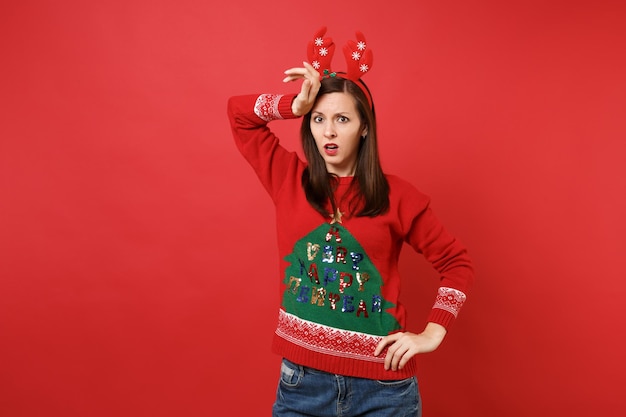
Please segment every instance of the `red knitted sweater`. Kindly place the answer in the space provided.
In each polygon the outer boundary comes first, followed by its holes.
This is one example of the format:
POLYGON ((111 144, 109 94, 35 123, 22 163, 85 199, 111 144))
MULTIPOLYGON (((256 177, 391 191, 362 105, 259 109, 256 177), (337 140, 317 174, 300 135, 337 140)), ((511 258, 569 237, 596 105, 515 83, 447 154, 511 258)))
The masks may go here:
MULTIPOLYGON (((401 249, 405 242, 426 258, 441 276, 440 286, 428 319, 447 328, 459 312, 473 279, 473 268, 464 246, 441 225, 429 206, 429 198, 396 176, 386 175, 390 188, 390 208, 385 214, 374 217, 359 217, 346 214, 337 221, 325 218, 310 206, 301 187, 301 176, 307 164, 295 153, 284 149, 267 125, 272 120, 292 118, 291 105, 294 95, 261 95, 231 97, 228 104, 228 113, 237 147, 251 165, 275 204, 282 300, 273 345, 274 352, 298 364, 337 374, 383 380, 405 378, 415 374, 415 360, 411 360, 401 371, 385 371, 383 364, 385 352, 378 357, 372 355, 382 336, 405 329, 406 309, 399 303, 400 281, 398 262, 401 249)), ((349 211, 343 205, 352 177, 341 177, 336 192, 340 212, 349 211)))

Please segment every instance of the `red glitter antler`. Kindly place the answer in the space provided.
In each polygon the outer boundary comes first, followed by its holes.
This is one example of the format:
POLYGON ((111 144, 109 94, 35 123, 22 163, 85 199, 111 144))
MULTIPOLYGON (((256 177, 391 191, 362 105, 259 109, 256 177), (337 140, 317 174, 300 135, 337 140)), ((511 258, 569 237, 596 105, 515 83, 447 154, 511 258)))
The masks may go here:
POLYGON ((320 79, 331 77, 338 77, 351 80, 356 83, 365 94, 372 109, 373 105, 371 94, 360 78, 371 69, 373 61, 373 55, 371 51, 367 46, 364 35, 358 31, 356 33, 356 41, 352 40, 348 41, 343 49, 347 64, 347 71, 344 73, 338 73, 331 70, 331 63, 335 50, 335 46, 331 38, 324 36, 327 29, 325 25, 315 33, 313 40, 308 43, 307 54, 309 62, 320 74, 320 79))
POLYGON ((318 30, 314 36, 313 40, 308 43, 307 54, 309 62, 320 74, 321 77, 330 76, 331 74, 331 63, 335 48, 332 38, 328 37, 324 38, 327 28, 324 26, 318 30))
POLYGON ((351 40, 347 42, 343 49, 344 54, 347 64, 347 69, 345 78, 355 81, 359 80, 361 77, 371 69, 373 62, 373 55, 371 50, 367 48, 366 40, 362 33, 357 31, 356 36, 357 42, 351 40))

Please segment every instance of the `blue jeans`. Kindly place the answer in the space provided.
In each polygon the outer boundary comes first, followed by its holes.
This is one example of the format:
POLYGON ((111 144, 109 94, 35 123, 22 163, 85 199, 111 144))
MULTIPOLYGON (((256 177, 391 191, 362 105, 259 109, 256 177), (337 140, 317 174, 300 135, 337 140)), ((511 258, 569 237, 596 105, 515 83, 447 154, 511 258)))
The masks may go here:
POLYGON ((406 379, 389 381, 382 381, 337 375, 297 365, 283 358, 281 366, 281 375, 277 391, 277 396, 273 408, 272 417, 363 417, 367 416, 378 417, 421 417, 421 402, 416 377, 406 379))

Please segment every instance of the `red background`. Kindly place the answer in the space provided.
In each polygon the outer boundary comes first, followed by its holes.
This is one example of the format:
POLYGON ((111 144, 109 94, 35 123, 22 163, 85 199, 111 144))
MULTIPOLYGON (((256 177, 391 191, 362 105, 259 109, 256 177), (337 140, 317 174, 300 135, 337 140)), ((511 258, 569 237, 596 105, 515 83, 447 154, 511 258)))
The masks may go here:
MULTIPOLYGON (((268 350, 276 316, 277 269, 272 205, 256 178, 233 146, 225 111, 226 99, 233 94, 294 91, 297 85, 282 85, 282 70, 302 63, 306 43, 321 24, 341 46, 358 28, 365 33, 376 58, 367 80, 373 91, 379 116, 382 159, 387 171, 401 175, 432 196, 435 208, 448 227, 469 246, 477 266, 477 282, 470 300, 440 350, 422 357, 419 375, 426 416, 622 416, 626 411, 624 395, 625 205, 626 16, 621 1, 377 1, 349 0, 341 2, 144 0, 114 1, 20 1, 2 1, 0 20, 0 416, 146 416, 269 415, 277 381, 279 359, 268 350)), ((419 330, 434 298, 435 273, 408 249, 402 259, 412 330, 419 330)), ((297 149, 298 121, 274 124, 289 148, 297 149)))

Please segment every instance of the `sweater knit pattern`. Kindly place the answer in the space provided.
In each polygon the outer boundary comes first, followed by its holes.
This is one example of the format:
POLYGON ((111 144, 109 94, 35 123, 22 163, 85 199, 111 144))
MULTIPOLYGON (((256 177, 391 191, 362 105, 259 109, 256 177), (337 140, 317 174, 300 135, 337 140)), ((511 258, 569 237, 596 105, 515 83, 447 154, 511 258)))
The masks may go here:
POLYGON ((464 293, 453 288, 441 287, 438 290, 438 294, 433 308, 438 308, 449 312, 455 316, 453 317, 457 317, 458 313, 465 301, 467 297, 464 293))
POLYGON ((380 363, 384 362, 384 357, 375 357, 373 353, 382 337, 351 331, 333 328, 301 319, 280 309, 278 324, 276 332, 277 335, 294 344, 313 351, 325 354, 348 358, 380 363))
POLYGON ((278 120, 283 118, 280 113, 278 109, 278 105, 282 96, 283 95, 261 94, 257 99, 255 103, 254 110, 255 114, 264 121, 268 122, 274 120, 278 120))

